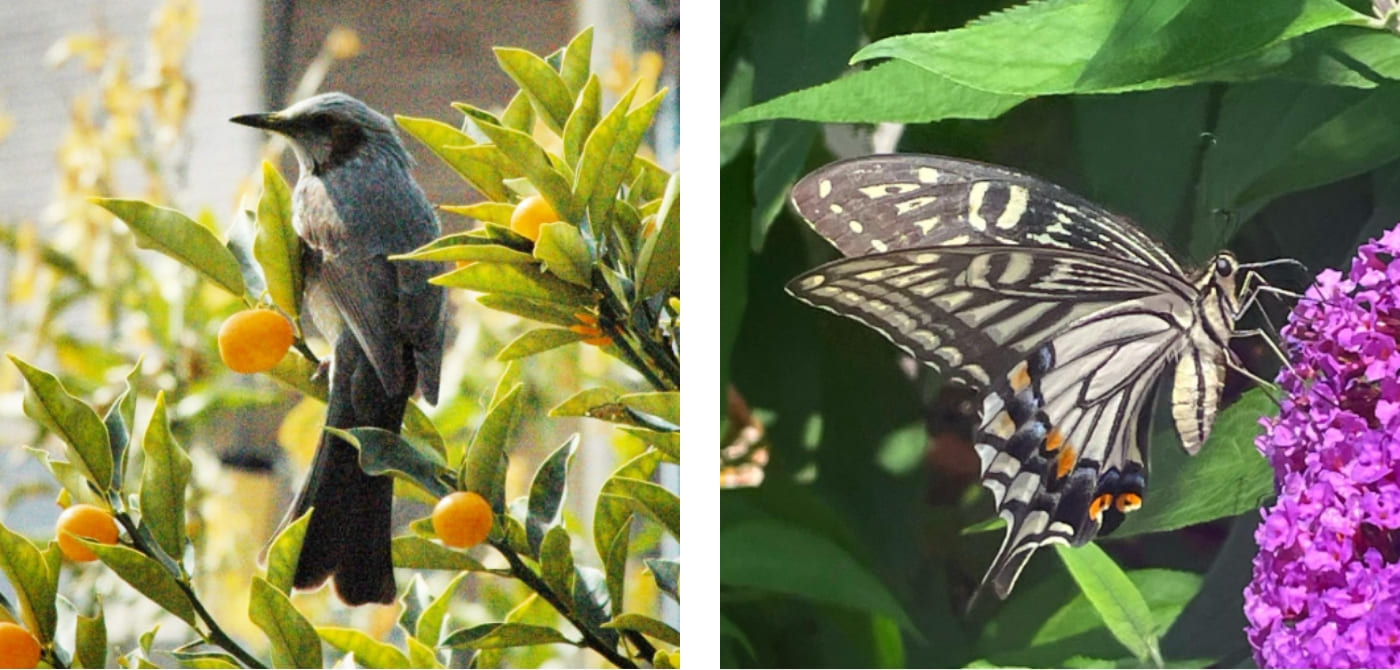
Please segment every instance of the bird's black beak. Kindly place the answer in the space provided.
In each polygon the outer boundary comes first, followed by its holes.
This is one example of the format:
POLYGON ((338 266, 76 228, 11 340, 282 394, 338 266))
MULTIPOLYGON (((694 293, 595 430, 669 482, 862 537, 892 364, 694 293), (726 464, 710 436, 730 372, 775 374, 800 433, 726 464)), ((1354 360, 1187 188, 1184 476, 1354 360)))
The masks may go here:
POLYGON ((242 115, 231 118, 229 121, 242 125, 273 131, 278 131, 286 127, 286 119, 277 113, 262 113, 242 115))

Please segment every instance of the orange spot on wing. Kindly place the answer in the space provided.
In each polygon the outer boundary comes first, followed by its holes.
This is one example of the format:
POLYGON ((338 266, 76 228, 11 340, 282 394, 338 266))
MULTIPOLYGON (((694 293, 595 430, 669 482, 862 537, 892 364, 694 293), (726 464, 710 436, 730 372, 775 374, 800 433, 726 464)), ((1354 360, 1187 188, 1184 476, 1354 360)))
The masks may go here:
POLYGON ((1031 381, 1027 366, 1024 362, 1015 367, 1010 374, 1010 378, 1011 388, 1018 393, 1030 385, 1031 381))
POLYGON ((1096 523, 1101 521, 1101 517, 1103 512, 1112 502, 1114 498, 1112 494, 1105 493, 1098 496, 1092 501, 1089 510, 1089 515, 1096 523))
POLYGON ((1140 495, 1131 492, 1127 492, 1118 495, 1115 500, 1114 504, 1119 511, 1125 513, 1139 509, 1142 503, 1142 499, 1140 495))
POLYGON ((1060 452, 1057 461, 1057 478, 1063 478, 1072 471, 1078 460, 1076 449, 1067 444, 1060 452))
POLYGON ((1052 428, 1046 437, 1044 449, 1048 452, 1054 452, 1058 450, 1064 442, 1064 435, 1057 429, 1052 428))

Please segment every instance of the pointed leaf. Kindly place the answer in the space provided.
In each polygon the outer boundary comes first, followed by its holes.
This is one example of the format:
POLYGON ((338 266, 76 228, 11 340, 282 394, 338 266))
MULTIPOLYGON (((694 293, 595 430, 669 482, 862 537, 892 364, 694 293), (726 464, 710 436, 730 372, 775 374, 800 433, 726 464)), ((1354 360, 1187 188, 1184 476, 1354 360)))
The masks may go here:
POLYGON ((536 188, 539 193, 565 221, 576 222, 583 209, 574 202, 568 179, 556 170, 545 152, 531 136, 518 130, 487 124, 479 124, 483 131, 520 172, 536 188))
POLYGON ((437 598, 426 607, 416 623, 414 634, 416 639, 429 646, 436 646, 441 638, 444 624, 448 621, 452 601, 458 588, 466 576, 466 572, 454 578, 437 598))
POLYGON ((311 512, 309 510, 287 526, 274 538, 267 551, 266 562, 266 579, 269 584, 284 594, 290 594, 293 585, 294 577, 311 512))
POLYGON ((635 631, 669 644, 680 645, 680 633, 674 628, 667 624, 656 619, 635 613, 622 613, 604 625, 604 627, 619 630, 628 630, 635 631))
POLYGON ((576 95, 585 85, 585 81, 589 78, 591 70, 590 64, 593 41, 593 27, 589 26, 584 29, 573 38, 566 47, 563 54, 559 69, 561 77, 571 94, 576 95))
POLYGON ((113 488, 120 490, 123 482, 127 449, 135 427, 134 420, 136 397, 134 382, 138 375, 141 367, 139 359, 125 379, 125 387, 112 402, 103 418, 103 422, 108 431, 114 467, 113 476, 113 488))
POLYGON ((158 251, 193 269, 206 279, 237 297, 242 297, 247 290, 236 258, 212 232, 178 211, 135 200, 95 198, 91 202, 102 207, 124 221, 133 232, 139 247, 158 251))
POLYGON ((595 505, 593 534, 594 544, 600 558, 606 560, 612 543, 618 532, 630 519, 632 514, 630 505, 627 498, 609 493, 613 478, 622 478, 645 479, 651 477, 661 459, 661 454, 653 450, 649 450, 631 459, 618 468, 604 485, 595 505))
POLYGON ((574 591, 575 566, 571 550, 571 536, 561 525, 553 525, 546 532, 539 548, 539 558, 541 577, 552 590, 559 594, 570 594, 574 591))
POLYGON ((78 538, 81 543, 95 553, 101 561, 127 583, 161 607, 192 626, 196 626, 198 621, 189 598, 176 581, 158 562, 137 551, 121 545, 106 545, 78 538))
POLYGON ((443 640, 440 646, 456 648, 494 649, 560 643, 573 644, 554 628, 518 623, 491 623, 454 631, 443 640))
POLYGON ((171 433, 166 411, 164 391, 157 394, 154 408, 144 436, 142 446, 145 457, 142 468, 139 501, 142 516, 141 521, 168 555, 177 559, 184 555, 185 535, 185 495, 191 472, 190 459, 171 433))
POLYGON ((470 185, 490 200, 502 201, 508 199, 508 192, 502 183, 502 176, 497 168, 481 161, 469 154, 448 150, 448 148, 470 147, 478 143, 473 138, 451 126, 435 120, 396 115, 395 120, 401 128, 417 139, 441 159, 470 185))
POLYGON ((500 67, 529 97, 548 125, 557 133, 563 128, 572 108, 572 95, 562 77, 540 57, 523 49, 498 47, 493 49, 500 67))
POLYGON ((75 619, 74 665, 86 668, 103 668, 110 667, 107 663, 107 632, 100 597, 95 604, 96 610, 95 616, 77 615, 75 619))
POLYGON ((478 221, 488 222, 507 227, 515 208, 513 204, 505 202, 493 202, 487 201, 464 205, 443 205, 438 208, 443 211, 471 218, 478 221))
POLYGON ((601 86, 596 74, 588 77, 576 104, 565 125, 563 133, 564 156, 566 163, 577 171, 586 140, 597 125, 601 108, 601 86))
POLYGON ((57 435, 68 446, 69 459, 81 468, 99 491, 106 492, 111 485, 114 468, 110 440, 106 427, 93 408, 69 394, 54 375, 30 365, 10 354, 9 359, 15 364, 28 384, 23 401, 24 413, 57 435))
POLYGON ((396 567, 423 570, 484 571, 485 567, 466 553, 450 549, 421 537, 409 535, 394 538, 392 546, 393 563, 396 567))
POLYGON ((249 619, 268 636, 273 668, 323 668, 323 660, 317 631, 303 615, 296 609, 284 592, 261 577, 254 575, 251 587, 249 606, 249 619))
POLYGON ((623 477, 612 477, 604 489, 610 493, 624 496, 636 502, 632 508, 659 522, 675 539, 680 540, 680 502, 678 496, 661 486, 647 481, 623 477))
MULTIPOLYGON (((624 600, 624 589, 626 581, 627 556, 630 544, 630 527, 633 516, 629 514, 620 521, 616 533, 607 546, 604 561, 604 569, 606 577, 606 585, 611 605, 610 614, 615 616, 621 613, 624 600)), ((603 504, 603 498, 626 499, 602 493, 599 497, 599 505, 603 504)))
POLYGON ((576 432, 542 462, 535 474, 530 489, 526 524, 527 538, 532 549, 537 556, 546 531, 560 522, 560 511, 565 495, 568 470, 579 443, 579 436, 576 432))
POLYGON ((486 307, 544 323, 566 327, 578 324, 574 316, 575 309, 550 303, 540 302, 517 297, 497 294, 478 295, 477 302, 486 307))
POLYGON ((588 243, 576 225, 565 222, 550 222, 541 226, 540 235, 534 249, 534 257, 543 262, 548 271, 570 283, 587 288, 591 286, 591 269, 594 262, 593 254, 588 243))
POLYGON ((645 559, 644 563, 652 573, 659 589, 673 598, 676 602, 680 602, 679 588, 680 584, 680 563, 674 560, 660 559, 645 559))
POLYGON ((18 601, 19 613, 26 628, 43 642, 53 640, 57 625, 57 612, 55 600, 57 594, 58 570, 51 570, 47 559, 32 542, 0 524, 0 569, 15 592, 18 601))
POLYGON ((452 488, 446 483, 452 475, 441 455, 432 449, 420 446, 398 434, 381 428, 368 427, 343 430, 327 427, 326 431, 339 437, 360 450, 360 467, 369 475, 393 475, 410 482, 438 498, 452 492, 452 488))
POLYGON ((489 263, 475 263, 430 279, 433 284, 568 306, 593 305, 596 301, 592 292, 575 286, 553 276, 542 272, 533 266, 489 263))
POLYGON ((378 641, 358 629, 334 627, 316 627, 316 632, 325 642, 342 651, 354 654, 357 663, 366 668, 408 668, 412 667, 408 658, 403 652, 389 644, 378 641))
POLYGON ((637 263, 637 294, 640 299, 647 299, 662 291, 670 291, 679 287, 680 275, 680 179, 677 173, 668 182, 661 206, 656 218, 658 229, 645 241, 637 263))
POLYGON ((1138 589, 1116 563, 1093 542, 1077 548, 1056 545, 1057 552, 1082 591, 1103 619, 1110 632, 1140 661, 1155 663, 1154 667, 1162 667, 1155 622, 1147 605, 1138 589))
MULTIPOLYGON (((512 98, 500 116, 502 127, 522 132, 530 132, 534 125, 534 111, 527 95, 522 92, 517 92, 512 98)), ((486 121, 479 119, 474 119, 476 127, 480 129, 483 125, 488 125, 486 121)))
POLYGON ((553 328, 540 328, 526 331, 502 349, 496 358, 501 361, 509 361, 527 357, 546 351, 578 342, 590 337, 587 335, 568 330, 553 328))
POLYGON ((258 231, 253 250, 266 278, 268 291, 274 303, 295 321, 299 318, 303 279, 301 269, 301 242, 292 225, 291 190, 279 171, 270 162, 264 161, 262 166, 263 176, 263 191, 258 204, 258 231))
POLYGON ((478 493, 491 503, 493 511, 500 513, 504 512, 504 498, 506 450, 510 433, 515 427, 523 400, 523 385, 516 384, 489 410, 480 427, 471 441, 459 475, 461 483, 465 490, 478 493))

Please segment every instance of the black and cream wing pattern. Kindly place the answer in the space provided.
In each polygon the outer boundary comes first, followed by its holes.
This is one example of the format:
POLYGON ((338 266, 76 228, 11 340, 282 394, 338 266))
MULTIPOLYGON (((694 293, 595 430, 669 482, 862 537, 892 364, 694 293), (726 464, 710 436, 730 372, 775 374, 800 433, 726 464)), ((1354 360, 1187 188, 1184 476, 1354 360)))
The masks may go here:
POLYGON ((1150 411, 1162 374, 1171 374, 1173 419, 1185 449, 1193 455, 1206 440, 1218 406, 1231 337, 1241 304, 1235 283, 1241 266, 1229 252, 1220 252, 1201 270, 1189 275, 1161 246, 1127 220, 1053 184, 1007 168, 947 157, 903 154, 848 159, 825 166, 800 180, 792 190, 792 206, 845 256, 795 277, 787 290, 802 302, 862 322, 947 378, 982 392, 975 441, 983 480, 1007 526, 1006 537, 983 582, 1005 599, 1030 554, 1051 542, 1080 545, 1115 528, 1143 499, 1147 476, 1147 437, 1142 412, 1150 411))

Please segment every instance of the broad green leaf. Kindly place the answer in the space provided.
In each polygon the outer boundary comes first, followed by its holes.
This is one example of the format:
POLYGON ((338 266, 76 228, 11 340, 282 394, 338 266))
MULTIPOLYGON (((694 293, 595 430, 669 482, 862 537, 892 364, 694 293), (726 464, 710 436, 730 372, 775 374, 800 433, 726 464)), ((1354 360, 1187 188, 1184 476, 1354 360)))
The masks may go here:
POLYGON ((680 645, 680 633, 676 629, 661 621, 638 613, 622 613, 604 625, 604 627, 619 630, 628 630, 635 631, 669 644, 680 645))
POLYGON ((406 641, 411 667, 418 668, 445 668, 443 664, 437 656, 434 648, 412 637, 407 637, 406 641))
POLYGON ((490 222, 503 226, 508 226, 512 215, 515 210, 515 205, 507 202, 493 202, 488 201, 464 205, 444 205, 439 207, 440 210, 468 217, 475 220, 490 222))
POLYGON ((99 559, 122 579, 138 591, 164 609, 192 626, 197 626, 197 620, 191 601, 174 577, 153 559, 137 551, 121 545, 106 545, 77 538, 80 542, 94 552, 99 559))
MULTIPOLYGON (((512 98, 500 116, 502 127, 525 133, 532 131, 535 118, 533 106, 524 92, 517 92, 512 98)), ((474 119, 478 129, 487 124, 484 120, 474 119)))
POLYGON ((450 167, 470 185, 491 201, 503 201, 508 199, 508 193, 502 182, 503 177, 498 168, 481 160, 472 154, 448 148, 470 147, 478 143, 468 135, 437 120, 396 115, 395 119, 399 126, 422 143, 450 167))
POLYGON ((443 640, 440 646, 455 648, 493 649, 560 643, 573 644, 554 628, 518 623, 491 623, 454 631, 443 640))
POLYGON ((460 244, 451 246, 443 246, 390 257, 390 260, 403 261, 436 261, 534 264, 538 261, 531 254, 496 244, 460 244))
POLYGON ((539 270, 532 265, 476 263, 433 278, 429 282, 444 286, 569 306, 590 306, 597 302, 592 292, 573 285, 539 270))
POLYGON ((444 439, 434 423, 426 414, 416 402, 411 402, 406 405, 402 434, 407 438, 423 443, 437 453, 440 458, 447 459, 447 446, 444 439))
POLYGON ((496 358, 501 361, 508 361, 523 358, 587 339, 590 336, 569 330, 554 328, 539 328, 527 331, 519 336, 502 349, 496 358))
POLYGON ((601 107, 601 85, 596 75, 589 75, 576 104, 567 121, 562 136, 565 162, 577 171, 586 140, 597 125, 601 107))
POLYGON ((568 282, 587 288, 591 286, 591 269, 594 262, 594 256, 590 247, 577 226, 566 222, 550 222, 543 225, 534 249, 534 257, 543 262, 548 271, 568 282))
POLYGON ((459 471, 459 479, 464 489, 478 493, 491 503, 493 511, 501 514, 505 508, 505 468, 508 439, 517 422, 523 401, 523 386, 518 384, 508 391, 488 412, 470 443, 462 467, 459 471))
POLYGON ((251 587, 249 606, 249 619, 265 633, 269 641, 273 667, 284 668, 323 668, 323 659, 317 631, 305 617, 297 610, 283 590, 259 576, 254 575, 251 587))
POLYGON ((565 48, 559 69, 561 77, 571 94, 576 96, 585 85, 586 80, 590 77, 591 52, 593 43, 593 27, 589 26, 576 35, 565 48))
POLYGON ((723 126, 730 127, 738 124, 777 119, 796 119, 833 123, 867 123, 888 122, 923 123, 952 118, 977 119, 996 118, 1025 100, 1026 96, 994 93, 959 84, 946 77, 904 61, 890 61, 864 71, 854 72, 833 81, 790 93, 744 109, 724 119, 723 126), (901 90, 902 95, 887 95, 890 90, 901 90))
POLYGON ((658 293, 678 288, 680 279, 680 174, 674 174, 669 181, 659 210, 656 217, 657 229, 644 243, 638 261, 636 280, 639 299, 645 300, 658 293))
POLYGON ((814 602, 894 618, 907 632, 917 630, 899 601, 867 567, 834 542, 805 528, 766 518, 758 518, 722 526, 720 541, 720 583, 730 587, 745 587, 800 597, 814 602))
POLYGON ((58 570, 52 570, 41 551, 29 540, 0 524, 0 569, 15 592, 18 601, 19 613, 26 628, 43 642, 53 640, 57 625, 57 612, 55 600, 57 594, 58 570))
POLYGON ((534 554, 538 555, 545 533, 560 522, 560 511, 566 492, 568 470, 579 445, 579 436, 576 432, 542 462, 534 475, 529 492, 526 528, 528 541, 534 554))
POLYGON ((258 204, 258 232, 254 246, 254 252, 266 279, 268 291, 274 303, 295 321, 299 318, 303 286, 301 267, 301 242, 292 224, 291 189, 273 164, 264 160, 262 167, 263 175, 263 191, 258 204))
POLYGON ((1057 552, 1084 594, 1097 611, 1110 631, 1140 661, 1154 663, 1154 667, 1162 667, 1163 663, 1159 649, 1157 628, 1146 602, 1137 588, 1116 563, 1095 544, 1090 543, 1078 548, 1056 545, 1057 552))
POLYGON ((111 485, 114 467, 110 440, 106 427, 93 408, 70 394, 54 375, 31 366, 13 355, 9 355, 10 360, 15 364, 28 384, 23 401, 23 410, 26 415, 57 435, 68 447, 69 460, 83 469, 89 479, 99 491, 106 492, 111 485))
POLYGON ((591 388, 577 393, 551 409, 549 415, 554 417, 581 416, 622 424, 659 432, 678 431, 679 409, 678 392, 653 392, 624 395, 608 388, 591 388))
POLYGON ((527 238, 497 239, 490 233, 495 230, 509 230, 487 221, 481 228, 462 233, 444 235, 408 253, 389 256, 391 260, 421 259, 433 252, 467 246, 501 246, 512 250, 529 254, 533 248, 533 242, 527 238))
MULTIPOLYGON (((606 586, 611 606, 610 615, 615 616, 622 612, 626 577, 627 559, 630 543, 630 528, 633 517, 629 512, 619 523, 615 534, 608 543, 604 558, 604 570, 606 577, 606 586)), ((605 498, 612 498, 610 504, 616 505, 618 500, 626 500, 621 497, 604 493, 599 495, 598 505, 602 505, 605 498)))
POLYGON ((317 379, 312 379, 318 370, 318 364, 304 357, 299 351, 293 349, 286 355, 270 370, 266 374, 294 390, 324 402, 328 396, 328 375, 323 375, 317 379))
POLYGON ((436 497, 442 497, 452 492, 452 488, 446 483, 452 476, 441 454, 431 448, 418 445, 398 434, 381 428, 366 427, 343 430, 327 427, 326 431, 337 436, 360 450, 360 466, 367 474, 374 475, 390 474, 409 481, 436 497))
POLYGON ((234 256, 213 233, 178 211, 135 200, 96 198, 90 200, 124 221, 134 234, 139 247, 158 251, 193 269, 205 278, 237 297, 245 296, 246 288, 238 263, 234 256))
POLYGON ((191 473, 190 459, 171 433, 165 405, 164 392, 160 391, 157 395, 154 407, 143 438, 142 446, 145 457, 142 467, 139 501, 141 512, 141 524, 146 527, 169 556, 178 558, 184 555, 185 535, 185 495, 191 473))
POLYGON ((424 644, 431 646, 436 646, 441 638, 444 625, 448 620, 452 601, 458 588, 467 575, 463 573, 455 577, 445 588, 441 594, 426 607, 417 621, 413 636, 424 644))
POLYGON ((316 627, 315 630, 322 640, 341 651, 353 653, 358 664, 366 668, 408 668, 412 667, 408 658, 403 652, 389 644, 378 641, 358 629, 335 627, 316 627))
POLYGON ((294 577, 311 512, 309 510, 280 531, 268 547, 266 558, 266 582, 283 593, 290 594, 293 584, 294 577))
POLYGON ((566 327, 579 324, 574 315, 577 310, 564 306, 498 294, 478 295, 477 302, 488 308, 513 314, 544 323, 566 327))
POLYGON ((556 170, 546 153, 530 135, 510 128, 480 123, 482 129, 500 150, 532 184, 539 193, 565 221, 577 221, 583 208, 577 205, 570 189, 568 179, 556 170))
POLYGON ((604 490, 610 493, 627 497, 635 502, 634 509, 657 521, 676 539, 680 540, 680 504, 679 497, 663 487, 647 481, 623 477, 614 477, 609 480, 604 490))
POLYGON ((1279 195, 1329 183, 1372 170, 1400 156, 1400 131, 1394 126, 1392 113, 1400 103, 1400 84, 1391 82, 1369 92, 1353 105, 1312 130, 1295 144, 1284 158, 1245 187, 1238 197, 1240 203, 1270 199, 1279 195))
POLYGON ((609 481, 605 483, 595 505, 593 534, 594 546, 600 557, 605 560, 611 544, 618 532, 631 518, 631 508, 626 498, 607 494, 613 478, 629 478, 645 480, 651 477, 662 458, 660 452, 648 450, 626 462, 612 473, 609 481))
POLYGON ((1129 515, 1111 537, 1118 538, 1142 533, 1167 531, 1224 517, 1234 516, 1258 508, 1263 500, 1274 493, 1274 471, 1254 446, 1254 439, 1261 430, 1258 421, 1262 415, 1275 413, 1277 409, 1264 391, 1256 389, 1247 393, 1219 414, 1212 428, 1210 438, 1194 458, 1164 439, 1169 431, 1160 432, 1152 450, 1152 484, 1144 498, 1143 507, 1129 515))
POLYGON ((852 63, 885 57, 905 60, 970 87, 1004 94, 1041 95, 1139 90, 1161 87, 1166 79, 1180 84, 1181 75, 1206 69, 1329 26, 1364 21, 1364 17, 1331 0, 1259 0, 1249 3, 1223 3, 1206 0, 1173 0, 1166 2, 1090 0, 1082 2, 1033 3, 1009 9, 955 30, 890 37, 864 47, 852 59, 852 63))
POLYGON ((494 51, 498 62, 504 72, 514 80, 529 97, 548 125, 557 133, 562 130, 573 107, 572 101, 573 95, 563 78, 540 57, 524 49, 496 47, 494 51))
POLYGON ((546 532, 539 548, 539 560, 541 577, 548 586, 557 593, 565 595, 572 593, 574 589, 575 569, 571 548, 571 536, 561 525, 553 525, 546 532))
POLYGON ((107 633, 101 599, 99 598, 95 604, 96 612, 95 617, 78 614, 75 618, 74 666, 87 668, 103 668, 110 667, 107 663, 107 633))
POLYGON ((587 204, 589 219, 593 224, 595 236, 604 235, 612 214, 620 186, 629 172, 638 147, 667 91, 663 89, 637 108, 619 119, 615 115, 619 109, 625 109, 636 90, 635 85, 589 136, 580 163, 580 171, 591 169, 595 171, 589 180, 577 177, 574 187, 575 197, 587 204), (607 142, 606 146, 600 146, 599 142, 607 142), (585 185, 588 191, 580 190, 585 185))
POLYGON ((676 602, 680 601, 679 587, 680 583, 680 562, 674 560, 650 558, 652 559, 644 559, 644 563, 651 572, 660 590, 673 598, 676 602))
POLYGON ((657 165, 654 161, 643 156, 636 156, 633 162, 632 169, 628 177, 631 183, 629 199, 639 204, 652 202, 664 196, 666 188, 673 174, 657 165))
POLYGON ((476 571, 487 570, 482 564, 464 552, 453 550, 421 537, 410 535, 393 538, 392 554, 394 567, 424 570, 476 571))
POLYGON ((587 416, 593 418, 603 418, 607 416, 621 416, 621 409, 608 409, 603 412, 603 416, 595 416, 594 412, 595 408, 620 405, 620 394, 612 389, 601 387, 596 387, 580 391, 549 410, 549 417, 587 416))
POLYGON ((400 594, 397 600, 399 605, 399 612, 397 620, 397 626, 410 635, 416 629, 419 618, 430 603, 432 599, 423 575, 415 572, 410 579, 408 586, 400 590, 400 594))

